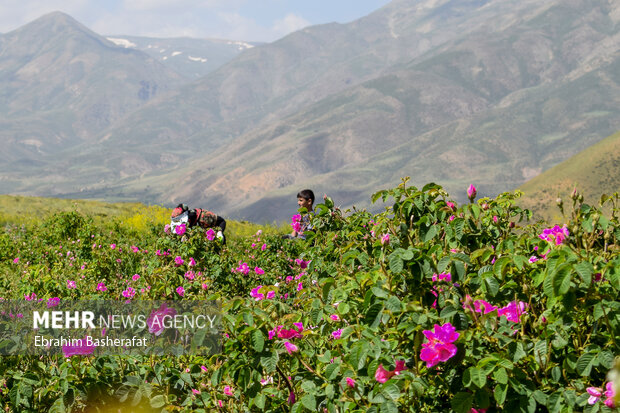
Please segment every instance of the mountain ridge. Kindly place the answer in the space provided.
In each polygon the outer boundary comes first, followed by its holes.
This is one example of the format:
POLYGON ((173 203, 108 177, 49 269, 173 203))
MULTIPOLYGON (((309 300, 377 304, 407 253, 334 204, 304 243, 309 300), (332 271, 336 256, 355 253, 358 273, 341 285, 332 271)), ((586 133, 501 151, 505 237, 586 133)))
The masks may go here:
POLYGON ((255 219, 281 219, 291 205, 291 196, 302 187, 312 187, 341 199, 344 204, 368 206, 367 192, 398 184, 401 176, 413 176, 416 184, 423 185, 422 179, 436 181, 461 198, 460 189, 475 181, 484 195, 511 189, 620 128, 619 93, 619 6, 606 0, 561 2, 498 0, 457 2, 448 0, 413 2, 395 0, 368 16, 346 24, 328 24, 309 27, 270 44, 245 50, 220 68, 164 96, 160 94, 102 129, 87 146, 72 145, 57 157, 39 156, 39 165, 28 170, 16 168, 0 177, 7 186, 19 185, 24 192, 63 196, 106 197, 200 204, 232 216, 255 219))

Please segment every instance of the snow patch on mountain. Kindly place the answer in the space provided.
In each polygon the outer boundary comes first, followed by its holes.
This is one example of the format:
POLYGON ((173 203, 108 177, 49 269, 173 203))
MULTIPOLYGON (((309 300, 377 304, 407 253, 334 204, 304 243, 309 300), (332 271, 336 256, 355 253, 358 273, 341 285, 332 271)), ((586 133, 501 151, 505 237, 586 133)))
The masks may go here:
POLYGON ((107 37, 107 41, 108 40, 117 45, 122 47, 129 48, 136 48, 137 46, 136 44, 126 39, 118 38, 107 37))

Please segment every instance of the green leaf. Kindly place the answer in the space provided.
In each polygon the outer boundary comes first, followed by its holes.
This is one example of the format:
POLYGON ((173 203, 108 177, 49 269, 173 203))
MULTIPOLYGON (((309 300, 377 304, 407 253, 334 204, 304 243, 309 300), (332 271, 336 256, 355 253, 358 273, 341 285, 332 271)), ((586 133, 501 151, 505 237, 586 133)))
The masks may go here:
POLYGON ((399 412, 398 407, 395 402, 389 400, 381 404, 380 411, 382 413, 397 413, 399 412))
POLYGON ((301 402, 304 407, 312 411, 316 411, 316 400, 314 395, 310 394, 306 394, 301 398, 301 402))
POLYGON ((376 297, 382 298, 386 298, 389 296, 389 292, 385 290, 380 287, 375 287, 377 286, 373 287, 372 286, 371 290, 376 297))
POLYGON ((529 258, 526 257, 521 255, 516 255, 513 257, 513 261, 517 267, 520 271, 529 263, 529 258))
POLYGON ((55 401, 50 408, 48 412, 51 413, 65 413, 66 411, 62 397, 59 398, 55 400, 55 401))
POLYGON ((452 316, 458 312, 458 310, 452 306, 451 305, 447 305, 447 306, 443 308, 440 314, 441 318, 447 321, 449 321, 452 316))
POLYGON ((260 358, 260 363, 263 367, 264 368, 266 373, 271 373, 275 371, 276 370, 276 366, 279 358, 277 352, 273 351, 270 355, 266 356, 260 358))
POLYGON ((358 341, 351 349, 348 360, 350 364, 354 369, 355 371, 359 370, 365 366, 366 362, 366 358, 368 351, 368 342, 364 341, 358 341))
POLYGON ((382 394, 387 398, 396 401, 400 396, 400 389, 395 384, 391 383, 387 383, 384 387, 382 391, 382 394))
POLYGON ((398 253, 394 252, 389 255, 388 259, 389 265, 390 270, 395 274, 397 274, 403 271, 404 267, 404 262, 398 253))
POLYGON ((508 382, 508 376, 506 371, 504 368, 500 368, 496 370, 495 370, 493 374, 493 376, 496 382, 502 384, 507 384, 508 382))
POLYGON ((335 280, 332 278, 328 278, 323 285, 322 290, 323 300, 327 302, 329 295, 329 293, 331 289, 335 283, 335 280))
POLYGON ((372 328, 377 327, 381 319, 380 315, 382 312, 384 307, 383 303, 374 303, 368 310, 365 315, 364 323, 370 325, 372 328))
POLYGON ((517 362, 527 355, 523 348, 523 344, 519 342, 517 343, 516 344, 516 348, 513 354, 513 362, 517 362))
POLYGON ((386 195, 386 191, 384 190, 382 190, 375 193, 371 196, 371 199, 372 203, 375 203, 379 198, 387 196, 386 195))
POLYGON ((397 296, 390 296, 386 302, 385 305, 385 309, 393 313, 396 313, 401 311, 401 303, 397 296))
POLYGON ((159 395, 154 397, 150 400, 150 404, 152 408, 154 408, 158 409, 164 407, 166 403, 165 401, 165 397, 163 395, 159 395))
POLYGON ((331 364, 328 364, 326 368, 325 369, 325 378, 328 380, 334 380, 338 375, 340 371, 340 363, 335 363, 331 364))
POLYGON ((614 364, 614 360, 615 358, 613 354, 611 352, 607 351, 601 351, 598 355, 597 360, 599 365, 609 370, 611 370, 614 364))
POLYGON ((545 406, 547 403, 548 398, 547 395, 540 390, 537 390, 532 393, 532 397, 535 399, 538 404, 545 406))
POLYGON ((499 284, 498 280, 494 277, 493 276, 489 276, 484 279, 487 287, 487 290, 491 296, 491 297, 495 297, 497 294, 499 290, 499 284))
MULTIPOLYGON (((464 234, 464 230, 465 220, 461 218, 455 218, 453 222, 452 226, 454 229, 457 240, 461 240, 462 239, 464 234)), ((467 258, 467 263, 469 263, 469 258, 467 258)))
POLYGON ((266 396, 263 394, 258 394, 253 400, 255 406, 262 410, 263 409, 264 409, 266 401, 266 396))
POLYGON ((453 397, 451 401, 451 405, 455 413, 469 413, 472 406, 473 398, 473 394, 465 392, 459 392, 453 397))
POLYGON ((537 363, 542 367, 546 366, 547 362, 547 351, 548 345, 546 341, 547 340, 540 340, 535 343, 534 348, 534 356, 537 363))
POLYGON ((581 278, 586 285, 586 287, 590 287, 592 280, 592 275, 594 272, 594 267, 588 262, 581 262, 574 265, 574 269, 581 278))
POLYGON ((563 398, 561 393, 559 392, 554 392, 554 393, 549 396, 548 395, 547 401, 547 405, 546 405, 549 410, 549 412, 555 413, 556 412, 560 412, 561 410, 562 404, 562 400, 563 398))
POLYGON ((313 381, 307 380, 305 380, 301 385, 302 390, 307 393, 312 393, 316 392, 316 385, 313 381))
POLYGON ((594 360, 596 355, 591 352, 585 353, 578 359, 576 366, 576 372, 582 376, 588 376, 590 375, 594 360))
POLYGON ((404 261, 408 261, 412 259, 414 256, 414 252, 410 249, 406 249, 408 250, 401 251, 401 257, 404 261))
POLYGON ((423 241, 426 242, 430 241, 431 240, 439 233, 437 225, 432 225, 429 229, 424 236, 423 241))
POLYGON ((469 367, 465 372, 463 378, 463 384, 467 387, 469 387, 469 383, 465 383, 466 377, 467 376, 469 382, 478 388, 483 388, 486 383, 486 376, 482 370, 476 367, 469 367))
POLYGON ((571 275, 570 266, 567 264, 561 264, 557 269, 553 277, 553 286, 554 292, 556 296, 563 295, 567 293, 570 287, 571 279, 571 275))
POLYGON ((257 329, 252 332, 251 337, 252 348, 257 352, 262 352, 264 347, 265 339, 265 338, 261 330, 257 329))
POLYGON ((550 298, 554 298, 555 296, 555 291, 553 283, 554 279, 554 278, 553 274, 547 274, 544 280, 543 285, 543 292, 550 298))
POLYGON ((437 265, 437 269, 440 273, 444 273, 446 269, 450 265, 452 258, 449 256, 444 256, 439 262, 437 265))
POLYGON ((293 413, 302 413, 304 409, 304 406, 303 406, 301 401, 298 401, 292 406, 290 412, 293 413))
POLYGON ((508 385, 506 384, 499 384, 495 386, 494 391, 494 397, 498 405, 502 406, 504 403, 506 399, 508 389, 508 385))

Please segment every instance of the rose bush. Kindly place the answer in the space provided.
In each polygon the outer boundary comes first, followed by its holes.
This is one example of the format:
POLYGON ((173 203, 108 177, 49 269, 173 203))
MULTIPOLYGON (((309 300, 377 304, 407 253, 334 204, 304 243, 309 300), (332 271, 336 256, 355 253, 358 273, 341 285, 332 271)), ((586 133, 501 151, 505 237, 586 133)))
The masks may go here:
POLYGON ((325 411, 330 412, 469 411, 610 411, 618 406, 612 372, 619 351, 620 323, 620 226, 618 222, 618 196, 602 198, 611 214, 582 203, 576 194, 563 226, 529 222, 529 212, 515 205, 519 194, 504 193, 493 199, 476 200, 477 190, 471 185, 466 194, 470 202, 460 206, 440 187, 431 183, 420 190, 403 182, 399 187, 373 194, 373 202, 384 201, 386 212, 342 211, 327 196, 316 208, 306 240, 287 240, 260 232, 245 238, 230 237, 226 246, 195 228, 178 234, 159 228, 125 231, 121 223, 95 224, 86 216, 61 214, 50 217, 46 225, 8 227, 0 240, 0 297, 49 299, 220 299, 223 305, 222 350, 213 356, 151 357, 5 357, 0 360, 0 401, 12 411, 73 411, 120 406, 137 406, 165 411, 325 411))

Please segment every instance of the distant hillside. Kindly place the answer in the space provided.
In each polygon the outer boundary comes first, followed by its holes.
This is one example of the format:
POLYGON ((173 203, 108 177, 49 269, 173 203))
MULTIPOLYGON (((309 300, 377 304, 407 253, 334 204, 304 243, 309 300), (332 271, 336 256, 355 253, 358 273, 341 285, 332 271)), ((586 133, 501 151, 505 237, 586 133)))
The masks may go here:
POLYGON ((610 195, 616 192, 620 193, 620 131, 548 170, 524 184, 519 189, 525 193, 519 204, 532 210, 536 218, 559 222, 563 221, 560 210, 556 205, 556 199, 561 198, 568 209, 572 203, 570 196, 575 189, 584 196, 584 202, 593 205, 598 205, 602 194, 610 195))

